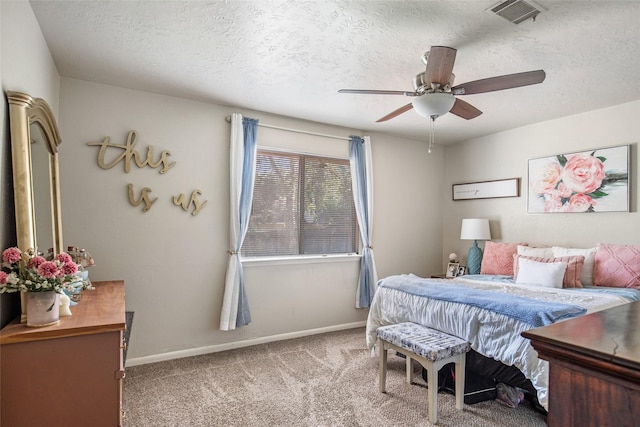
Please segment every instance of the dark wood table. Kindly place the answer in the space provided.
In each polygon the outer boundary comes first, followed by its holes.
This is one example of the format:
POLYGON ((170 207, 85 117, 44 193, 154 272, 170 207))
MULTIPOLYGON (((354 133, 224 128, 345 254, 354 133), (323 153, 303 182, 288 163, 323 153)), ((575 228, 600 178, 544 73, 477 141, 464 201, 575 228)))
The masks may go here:
POLYGON ((548 426, 640 426, 640 305, 639 301, 523 332, 522 336, 529 339, 541 358, 549 361, 549 389, 548 426))

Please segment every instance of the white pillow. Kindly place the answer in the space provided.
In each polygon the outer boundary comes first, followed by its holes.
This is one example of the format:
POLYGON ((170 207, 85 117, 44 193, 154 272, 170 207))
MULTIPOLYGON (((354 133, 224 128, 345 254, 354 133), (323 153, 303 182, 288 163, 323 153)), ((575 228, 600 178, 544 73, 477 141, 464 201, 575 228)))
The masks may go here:
POLYGON ((516 278, 516 284, 523 284, 557 288, 562 288, 563 279, 567 266, 567 262, 556 262, 546 263, 529 260, 525 258, 519 258, 518 263, 518 274, 516 278))
POLYGON ((584 256, 584 263, 580 279, 583 285, 593 285, 593 272, 597 247, 587 249, 573 248, 567 248, 554 246, 552 247, 553 253, 553 257, 573 256, 577 256, 579 255, 584 256))
POLYGON ((518 245, 517 250, 517 254, 523 256, 545 258, 554 258, 553 251, 551 247, 534 247, 518 245))

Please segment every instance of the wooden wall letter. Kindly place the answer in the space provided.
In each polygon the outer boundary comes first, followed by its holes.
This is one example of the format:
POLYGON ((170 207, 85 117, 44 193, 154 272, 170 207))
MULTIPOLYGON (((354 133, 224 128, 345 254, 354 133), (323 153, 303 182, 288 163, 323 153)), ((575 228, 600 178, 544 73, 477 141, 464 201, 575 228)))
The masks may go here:
POLYGON ((185 194, 183 193, 178 196, 173 196, 173 201, 174 205, 178 206, 182 206, 183 210, 188 211, 191 205, 193 205, 194 209, 190 215, 196 216, 202 208, 208 203, 207 199, 202 202, 200 201, 198 196, 202 194, 201 190, 195 189, 191 194, 191 198, 187 203, 185 200, 185 194))
POLYGON ((153 157, 153 146, 148 146, 146 158, 142 158, 139 152, 133 149, 137 142, 137 132, 133 130, 128 133, 126 144, 122 145, 112 144, 108 136, 101 142, 88 142, 87 145, 94 146, 100 146, 98 157, 98 165, 104 169, 109 169, 114 167, 122 160, 124 160, 124 165, 125 173, 129 173, 131 164, 132 157, 138 169, 147 166, 154 168, 162 167, 158 173, 163 174, 176 165, 176 162, 169 163, 168 158, 171 152, 163 150, 158 161, 154 162, 153 157), (117 156, 114 160, 108 163, 105 162, 105 154, 108 148, 114 148, 122 150, 121 154, 117 156))
POLYGON ((129 183, 128 186, 128 190, 129 200, 132 205, 137 207, 139 205, 144 202, 145 205, 141 212, 147 212, 151 207, 157 200, 159 198, 150 199, 149 194, 152 190, 146 186, 142 189, 140 197, 136 200, 134 198, 133 184, 129 183))

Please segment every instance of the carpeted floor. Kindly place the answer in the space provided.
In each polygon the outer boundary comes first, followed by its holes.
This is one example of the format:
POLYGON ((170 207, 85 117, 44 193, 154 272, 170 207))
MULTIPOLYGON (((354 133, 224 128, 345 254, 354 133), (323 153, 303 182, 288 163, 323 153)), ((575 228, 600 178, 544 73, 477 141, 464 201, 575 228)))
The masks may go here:
MULTIPOLYGON (((429 426, 425 384, 417 372, 414 385, 405 384, 405 361, 390 351, 386 395, 378 392, 378 360, 366 349, 364 327, 228 351, 127 368, 123 391, 124 427, 163 426, 429 426)), ((493 400, 465 406, 463 411, 456 410, 454 396, 440 392, 438 396, 438 426, 465 426, 546 427, 545 418, 524 403, 513 410, 493 400)))

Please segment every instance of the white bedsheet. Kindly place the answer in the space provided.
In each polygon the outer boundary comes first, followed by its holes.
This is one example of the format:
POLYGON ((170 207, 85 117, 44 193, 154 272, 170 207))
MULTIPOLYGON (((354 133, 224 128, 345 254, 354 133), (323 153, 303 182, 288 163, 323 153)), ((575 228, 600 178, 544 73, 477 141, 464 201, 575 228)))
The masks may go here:
MULTIPOLYGON (((373 349, 376 342, 376 329, 380 326, 408 321, 437 329, 465 339, 470 343, 472 348, 479 353, 520 369, 536 388, 538 400, 544 408, 548 410, 548 362, 540 359, 528 340, 520 336, 521 332, 532 329, 531 325, 495 312, 463 304, 432 299, 414 295, 393 289, 378 287, 367 319, 366 338, 368 347, 373 349)), ((543 301, 561 302, 583 307, 590 313, 630 302, 627 298, 611 294, 532 286, 489 282, 464 278, 456 278, 451 281, 447 279, 425 279, 426 284, 430 281, 461 285, 490 292, 503 292, 543 301)))

